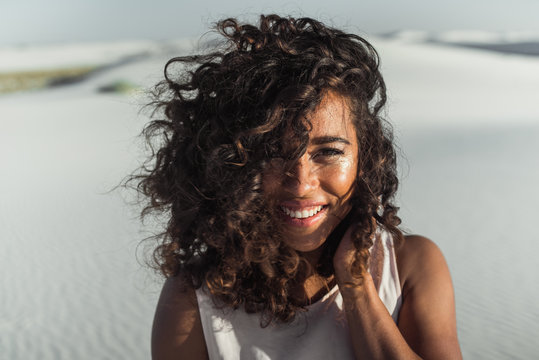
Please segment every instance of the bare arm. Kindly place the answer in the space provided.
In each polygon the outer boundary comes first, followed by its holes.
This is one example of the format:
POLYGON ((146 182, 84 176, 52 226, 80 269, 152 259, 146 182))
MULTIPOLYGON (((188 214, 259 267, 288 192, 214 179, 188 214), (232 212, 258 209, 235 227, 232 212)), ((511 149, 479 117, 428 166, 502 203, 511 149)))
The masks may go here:
POLYGON ((352 260, 353 246, 347 233, 341 242, 334 259, 337 279, 343 300, 356 358, 383 359, 416 359, 421 357, 436 359, 461 359, 456 333, 453 293, 449 272, 439 249, 428 239, 421 237, 409 237, 397 252, 399 271, 404 285, 403 302, 397 327, 378 295, 370 274, 365 273, 362 281, 352 278, 348 269, 352 260))
POLYGON ((397 251, 397 260, 403 286, 403 304, 400 312, 398 327, 410 346, 424 358, 449 359, 462 359, 457 336, 455 306, 452 282, 446 262, 439 248, 429 239, 419 236, 407 236, 404 245, 397 251))
POLYGON ((157 360, 180 359, 207 359, 208 357, 195 293, 194 289, 180 278, 176 277, 167 279, 162 290, 155 314, 152 332, 152 359, 157 360))

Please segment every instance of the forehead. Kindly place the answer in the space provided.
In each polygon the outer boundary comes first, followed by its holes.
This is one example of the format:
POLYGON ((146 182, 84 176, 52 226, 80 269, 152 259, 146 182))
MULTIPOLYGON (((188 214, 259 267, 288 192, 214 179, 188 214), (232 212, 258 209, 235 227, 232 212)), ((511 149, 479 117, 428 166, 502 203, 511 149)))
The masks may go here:
POLYGON ((355 137, 355 127, 353 123, 353 118, 349 106, 348 100, 344 97, 329 91, 322 99, 322 100, 312 113, 307 114, 306 118, 308 119, 312 126, 309 137, 311 138, 330 135, 339 136, 345 138, 355 137))

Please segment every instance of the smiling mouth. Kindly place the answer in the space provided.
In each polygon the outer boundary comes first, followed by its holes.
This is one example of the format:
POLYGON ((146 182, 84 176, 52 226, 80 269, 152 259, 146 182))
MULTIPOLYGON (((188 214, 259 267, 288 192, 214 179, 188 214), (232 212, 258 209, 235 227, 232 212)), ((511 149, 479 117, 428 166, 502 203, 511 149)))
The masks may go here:
POLYGON ((314 206, 301 209, 291 209, 285 206, 280 207, 284 214, 285 214, 289 217, 295 219, 307 219, 313 217, 325 208, 325 206, 321 205, 317 206, 314 206))

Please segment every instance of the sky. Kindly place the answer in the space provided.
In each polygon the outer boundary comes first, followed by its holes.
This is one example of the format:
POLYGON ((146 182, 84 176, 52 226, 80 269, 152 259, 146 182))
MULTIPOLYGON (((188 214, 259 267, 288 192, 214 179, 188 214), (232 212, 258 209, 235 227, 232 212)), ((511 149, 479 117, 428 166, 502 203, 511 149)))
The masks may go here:
POLYGON ((536 17, 539 12, 539 0, 409 0, 295 1, 202 0, 197 1, 171 0, 0 0, 0 46, 42 43, 143 39, 158 40, 201 36, 217 20, 231 16, 249 20, 256 19, 259 13, 273 13, 314 17, 328 24, 354 32, 366 34, 375 34, 404 29, 434 31, 460 30, 514 31, 539 33, 539 22, 536 17))

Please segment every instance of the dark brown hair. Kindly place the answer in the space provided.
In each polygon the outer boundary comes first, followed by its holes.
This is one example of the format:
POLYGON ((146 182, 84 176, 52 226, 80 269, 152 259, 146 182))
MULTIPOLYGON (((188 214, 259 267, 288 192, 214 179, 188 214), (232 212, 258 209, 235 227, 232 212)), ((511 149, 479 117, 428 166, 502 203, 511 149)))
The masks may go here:
MULTIPOLYGON (((328 90, 345 97, 353 115, 359 146, 359 170, 352 199, 353 211, 351 221, 358 224, 353 240, 357 249, 354 272, 359 275, 366 267, 375 226, 373 220, 390 231, 397 241, 402 239, 396 207, 391 202, 397 189, 396 158, 390 129, 379 114, 386 101, 385 84, 380 73, 377 53, 367 41, 357 35, 345 33, 308 18, 295 19, 270 15, 261 17, 259 25, 243 24, 234 19, 226 19, 216 25, 224 40, 214 52, 170 59, 165 68, 165 80, 156 87, 155 114, 143 133, 154 151, 140 174, 131 177, 138 183, 138 190, 150 199, 142 215, 156 213, 167 219, 166 230, 159 236, 160 242, 153 256, 156 265, 166 277, 182 275, 196 288, 204 285, 222 305, 234 308, 243 307, 249 312, 260 312, 265 324, 273 320, 290 321, 303 305, 289 295, 291 285, 304 268, 297 252, 282 243, 270 201, 261 192, 262 173, 271 158, 280 157, 292 164, 306 149, 310 127, 305 115, 314 110, 328 90), (298 146, 286 153, 282 143, 285 132, 297 140, 298 146)), ((322 257, 317 271, 327 276, 332 273, 332 250, 328 249, 322 257)))

